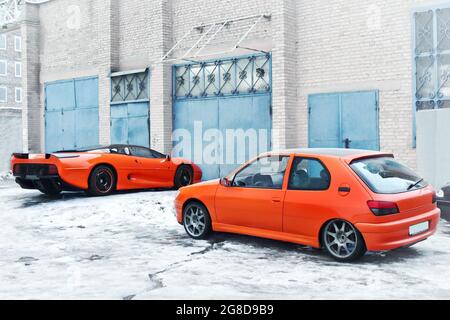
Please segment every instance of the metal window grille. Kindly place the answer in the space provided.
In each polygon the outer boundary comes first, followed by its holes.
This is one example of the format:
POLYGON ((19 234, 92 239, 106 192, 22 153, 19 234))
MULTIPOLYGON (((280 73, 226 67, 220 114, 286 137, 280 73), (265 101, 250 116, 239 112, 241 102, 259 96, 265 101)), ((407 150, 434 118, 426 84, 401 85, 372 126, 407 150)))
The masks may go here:
POLYGON ((449 106, 450 98, 450 8, 444 8, 440 7, 420 12, 414 12, 414 77, 414 94, 416 111, 439 108, 443 108, 449 106))
POLYGON ((118 75, 117 76, 111 75, 111 102, 125 102, 145 100, 149 100, 149 79, 148 72, 140 72, 138 73, 134 73, 118 75))
POLYGON ((271 92, 271 58, 270 54, 260 54, 244 57, 218 60, 199 63, 194 63, 182 65, 178 65, 174 67, 174 99, 185 99, 214 97, 271 92))

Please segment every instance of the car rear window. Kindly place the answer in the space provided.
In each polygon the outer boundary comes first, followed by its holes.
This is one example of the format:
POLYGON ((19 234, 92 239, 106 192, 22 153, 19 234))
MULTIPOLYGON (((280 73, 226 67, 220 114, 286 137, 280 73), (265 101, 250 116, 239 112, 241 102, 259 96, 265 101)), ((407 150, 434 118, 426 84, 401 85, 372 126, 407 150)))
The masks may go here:
POLYGON ((352 162, 350 166, 373 192, 381 194, 393 194, 402 193, 426 187, 429 184, 423 180, 409 168, 403 165, 392 158, 388 157, 379 157, 375 158, 370 158, 359 160, 352 162), (416 185, 412 187, 415 183, 416 185))

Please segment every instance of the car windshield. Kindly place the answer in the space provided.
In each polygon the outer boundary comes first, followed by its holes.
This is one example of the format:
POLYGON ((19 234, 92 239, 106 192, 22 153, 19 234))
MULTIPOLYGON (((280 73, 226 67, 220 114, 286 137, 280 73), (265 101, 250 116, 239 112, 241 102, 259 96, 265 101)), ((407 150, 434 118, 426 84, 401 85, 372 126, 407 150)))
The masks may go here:
POLYGON ((378 157, 359 160, 352 162, 351 167, 373 192, 381 194, 394 194, 401 193, 426 187, 428 184, 410 169, 389 157, 378 157))

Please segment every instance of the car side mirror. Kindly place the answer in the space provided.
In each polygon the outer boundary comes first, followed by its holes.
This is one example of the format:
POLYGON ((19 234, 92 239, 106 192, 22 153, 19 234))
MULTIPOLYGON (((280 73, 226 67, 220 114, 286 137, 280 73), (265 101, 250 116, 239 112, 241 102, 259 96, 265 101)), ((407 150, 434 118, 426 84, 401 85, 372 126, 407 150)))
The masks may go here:
POLYGON ((170 155, 166 155, 165 161, 169 162, 170 160, 171 162, 171 156, 170 155))
POLYGON ((225 177, 220 179, 220 184, 225 187, 231 187, 231 181, 227 178, 225 177))

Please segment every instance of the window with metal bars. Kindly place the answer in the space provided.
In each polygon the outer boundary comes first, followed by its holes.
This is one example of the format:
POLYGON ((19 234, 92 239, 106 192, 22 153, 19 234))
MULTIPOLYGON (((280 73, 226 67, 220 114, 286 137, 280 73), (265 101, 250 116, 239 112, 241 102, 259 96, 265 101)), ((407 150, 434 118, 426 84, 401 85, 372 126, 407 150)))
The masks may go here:
POLYGON ((271 92, 271 57, 269 53, 262 55, 254 55, 245 57, 226 59, 197 63, 174 66, 174 99, 182 99, 216 97, 246 94, 264 93, 271 92))

